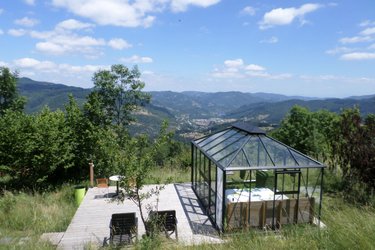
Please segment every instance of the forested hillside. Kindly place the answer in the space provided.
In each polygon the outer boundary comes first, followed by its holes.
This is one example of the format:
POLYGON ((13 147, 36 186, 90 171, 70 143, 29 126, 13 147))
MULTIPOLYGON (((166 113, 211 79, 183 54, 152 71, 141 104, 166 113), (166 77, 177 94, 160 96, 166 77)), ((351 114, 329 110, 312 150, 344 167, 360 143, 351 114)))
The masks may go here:
MULTIPOLYGON (((135 115, 138 121, 129 127, 132 134, 146 132, 154 136, 159 132, 161 121, 168 120, 172 128, 176 130, 178 134, 190 138, 199 135, 195 134, 230 124, 237 120, 251 121, 254 125, 266 127, 277 127, 281 120, 294 105, 299 105, 308 108, 312 111, 323 109, 338 113, 344 108, 359 107, 363 116, 375 112, 375 99, 374 95, 360 96, 344 99, 321 99, 310 97, 292 96, 264 93, 221 92, 211 93, 191 91, 182 92, 162 91, 147 92, 151 95, 151 101, 143 106, 135 115)), ((80 107, 92 90, 52 83, 35 81, 28 78, 19 78, 18 85, 21 95, 27 98, 25 109, 27 113, 34 113, 40 111, 44 106, 48 106, 51 110, 64 109, 64 105, 68 102, 68 95, 72 94, 80 107)))

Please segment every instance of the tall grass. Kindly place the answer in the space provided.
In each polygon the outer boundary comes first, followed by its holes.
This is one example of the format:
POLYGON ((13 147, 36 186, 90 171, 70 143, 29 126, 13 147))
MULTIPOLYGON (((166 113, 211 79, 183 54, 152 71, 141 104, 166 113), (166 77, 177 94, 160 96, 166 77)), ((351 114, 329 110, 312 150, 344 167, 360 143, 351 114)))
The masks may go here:
POLYGON ((293 225, 285 226, 278 232, 268 231, 270 232, 250 231, 229 235, 225 237, 227 242, 223 244, 208 244, 192 247, 188 247, 188 249, 221 249, 225 250, 234 249, 325 249, 375 249, 375 212, 373 208, 367 207, 358 207, 347 204, 340 198, 329 198, 325 200, 322 221, 328 226, 323 230, 311 225, 293 225))
POLYGON ((38 242, 40 235, 45 232, 58 232, 65 231, 75 213, 76 207, 74 203, 74 190, 72 186, 65 185, 59 191, 31 194, 21 192, 17 193, 5 192, 0 198, 0 248, 17 249, 16 247, 32 249, 50 247, 47 243, 38 242), (22 244, 25 240, 28 243, 22 244))
MULTIPOLYGON (((223 237, 226 243, 218 244, 206 244, 195 246, 188 246, 163 239, 143 239, 135 245, 135 249, 216 249, 230 250, 249 249, 375 249, 375 209, 371 207, 361 207, 349 204, 340 198, 325 196, 323 202, 322 221, 327 225, 323 230, 311 225, 293 225, 283 226, 279 232, 253 230, 232 234, 228 234, 223 237)), ((51 244, 39 241, 40 235, 45 232, 65 231, 76 209, 73 197, 74 190, 72 186, 64 186, 58 191, 32 195, 24 193, 13 194, 7 191, 0 199, 0 249, 56 249, 51 244)), ((189 181, 190 171, 178 169, 162 168, 152 174, 163 180, 169 177, 182 182, 189 181)))
POLYGON ((173 180, 173 183, 179 183, 190 182, 191 180, 191 169, 189 168, 173 167, 167 166, 169 167, 162 167, 152 168, 150 176, 152 177, 146 180, 148 184, 155 184, 155 180, 157 180, 161 183, 165 183, 169 180, 173 180))

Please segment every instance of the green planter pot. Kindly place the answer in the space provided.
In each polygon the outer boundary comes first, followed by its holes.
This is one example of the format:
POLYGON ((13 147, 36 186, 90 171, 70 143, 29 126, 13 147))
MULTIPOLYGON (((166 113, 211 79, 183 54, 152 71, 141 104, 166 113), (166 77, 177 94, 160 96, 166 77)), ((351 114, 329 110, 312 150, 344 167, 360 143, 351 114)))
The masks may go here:
POLYGON ((83 199, 85 195, 86 190, 85 186, 76 186, 75 189, 75 197, 76 205, 79 206, 83 199))

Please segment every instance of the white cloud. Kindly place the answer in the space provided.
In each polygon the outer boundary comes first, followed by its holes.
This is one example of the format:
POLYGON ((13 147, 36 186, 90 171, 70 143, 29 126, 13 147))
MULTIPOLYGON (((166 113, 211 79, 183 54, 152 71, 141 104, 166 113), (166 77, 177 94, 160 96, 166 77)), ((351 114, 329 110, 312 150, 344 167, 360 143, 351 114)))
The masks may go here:
POLYGON ((245 70, 254 71, 264 71, 265 69, 264 67, 254 64, 250 64, 246 66, 245 69, 245 70))
POLYGON ((36 19, 31 18, 27 17, 22 17, 24 18, 15 20, 15 24, 27 27, 32 27, 39 23, 40 22, 36 19))
POLYGON ((26 76, 33 77, 34 80, 40 80, 60 83, 83 87, 92 87, 91 79, 94 72, 96 72, 101 69, 110 69, 110 65, 73 65, 64 63, 60 64, 50 61, 43 61, 33 58, 24 57, 26 58, 20 58, 15 60, 11 63, 4 63, 6 66, 11 68, 20 72, 20 76, 26 76))
POLYGON ((362 42, 368 42, 374 40, 369 36, 356 36, 352 37, 345 37, 340 39, 339 41, 343 44, 359 43, 362 42))
POLYGON ((88 18, 100 25, 110 25, 126 27, 149 27, 152 25, 156 17, 152 14, 164 11, 168 7, 172 9, 172 11, 177 12, 185 11, 191 5, 199 7, 208 7, 217 3, 221 0, 133 0, 135 1, 122 0, 52 0, 52 4, 56 7, 64 8, 77 15, 83 17, 88 18))
POLYGON ((224 61, 224 65, 229 68, 239 68, 243 66, 244 64, 243 60, 241 59, 235 59, 231 60, 226 60, 224 61))
POLYGON ((362 35, 367 36, 375 34, 375 27, 370 27, 372 28, 367 28, 361 32, 359 33, 362 35))
POLYGON ((132 44, 128 43, 126 40, 119 38, 115 38, 108 41, 108 45, 114 49, 120 50, 130 48, 132 47, 132 44))
POLYGON ((375 26, 375 21, 367 20, 362 21, 359 25, 360 27, 375 26))
POLYGON ((171 0, 171 7, 172 11, 177 12, 181 12, 186 11, 190 4, 191 5, 199 7, 203 7, 205 8, 216 4, 220 2, 220 0, 171 0))
POLYGON ((261 78, 271 80, 282 80, 287 79, 292 77, 292 75, 287 73, 279 74, 271 74, 267 72, 265 67, 255 64, 245 64, 244 60, 240 58, 237 59, 225 60, 223 66, 214 68, 213 72, 211 72, 211 76, 215 78, 237 79, 248 78, 261 78))
POLYGON ((345 53, 351 52, 357 49, 345 47, 336 47, 336 48, 328 50, 325 52, 326 54, 333 55, 345 53))
POLYGON ((128 58, 121 58, 120 61, 126 63, 135 63, 133 64, 142 63, 152 63, 153 61, 153 59, 149 57, 143 57, 136 55, 134 55, 128 58))
POLYGON ((78 21, 74 19, 68 19, 61 22, 56 25, 56 29, 72 30, 87 29, 92 28, 96 25, 94 25, 90 23, 86 23, 78 21))
POLYGON ((103 47, 108 46, 114 49, 123 49, 133 46, 123 39, 117 38, 107 41, 101 38, 96 38, 91 36, 79 34, 78 31, 90 31, 91 28, 95 27, 94 24, 81 22, 74 19, 68 19, 57 24, 53 30, 47 31, 30 31, 29 34, 32 38, 42 40, 36 43, 36 47, 37 51, 47 54, 56 55, 61 55, 69 53, 79 53, 83 54, 88 58, 97 58, 103 54, 101 50, 103 47))
POLYGON ((370 60, 375 59, 375 53, 356 52, 355 52, 353 53, 349 53, 345 54, 340 57, 343 60, 370 60))
POLYGON ((247 6, 243 8, 240 12, 240 14, 244 15, 248 15, 253 16, 256 14, 256 11, 254 7, 251 6, 247 6))
POLYGON ((35 0, 24 0, 25 3, 29 5, 34 5, 35 4, 35 0))
POLYGON ((4 32, 1 28, 0 30, 0 35, 3 35, 4 33, 4 32))
POLYGON ((16 67, 23 68, 30 68, 38 70, 47 71, 51 71, 51 70, 55 71, 57 69, 57 65, 54 63, 50 61, 41 61, 31 58, 22 58, 14 60, 14 64, 16 67))
POLYGON ((104 39, 98 39, 88 36, 80 36, 76 34, 59 34, 57 33, 47 39, 43 42, 38 42, 36 45, 37 50, 48 54, 59 55, 67 53, 75 52, 79 52, 85 54, 91 54, 96 53, 95 47, 104 46, 106 43, 104 39))
POLYGON ((53 0, 52 3, 54 6, 68 9, 71 12, 82 17, 88 18, 101 25, 111 25, 127 27, 136 27, 140 26, 147 27, 151 26, 155 18, 154 16, 146 14, 150 12, 157 12, 161 7, 159 1, 137 1, 130 3, 128 1, 114 0, 108 0, 104 1, 98 0, 53 0))
POLYGON ((298 8, 280 8, 274 9, 264 14, 262 21, 259 22, 259 28, 262 29, 266 29, 279 25, 286 25, 291 24, 298 17, 303 25, 306 21, 304 20, 304 16, 309 13, 315 11, 323 6, 319 4, 315 4, 307 3, 309 4, 305 4, 298 8))
POLYGON ((266 43, 273 44, 278 42, 279 41, 277 37, 273 36, 268 39, 262 40, 261 39, 260 43, 266 43))
POLYGON ((21 36, 25 35, 27 32, 26 30, 22 29, 9 29, 8 32, 9 35, 18 37, 21 36))
POLYGON ((375 49, 375 43, 373 44, 372 44, 367 48, 371 50, 375 49))

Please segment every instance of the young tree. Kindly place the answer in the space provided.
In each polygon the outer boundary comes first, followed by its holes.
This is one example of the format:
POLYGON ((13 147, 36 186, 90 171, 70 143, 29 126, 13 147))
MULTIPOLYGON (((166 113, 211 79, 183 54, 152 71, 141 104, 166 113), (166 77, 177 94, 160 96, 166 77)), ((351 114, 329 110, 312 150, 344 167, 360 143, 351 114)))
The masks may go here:
MULTIPOLYGON (((88 176, 88 164, 91 160, 95 162, 95 171, 97 176, 107 176, 115 171, 119 146, 117 143, 117 138, 111 127, 107 127, 97 126, 98 123, 91 121, 80 108, 73 96, 69 96, 69 103, 65 107, 65 122, 66 126, 70 131, 69 144, 71 145, 74 156, 74 167, 69 169, 68 177, 75 179, 81 179, 88 176)), ((88 108, 95 112, 95 107, 85 103, 85 112, 88 108)))
POLYGON ((87 111, 92 121, 94 121, 103 126, 114 124, 118 127, 124 128, 127 125, 134 120, 132 114, 137 108, 150 100, 150 96, 142 91, 145 85, 140 79, 140 72, 136 66, 131 70, 119 63, 118 65, 112 65, 110 70, 100 70, 94 74, 93 81, 95 86, 93 92, 88 97, 87 111))
MULTIPOLYGON (((160 185, 148 191, 142 190, 142 189, 151 177, 150 175, 152 168, 156 166, 155 160, 155 156, 159 151, 160 147, 172 139, 173 134, 167 131, 168 123, 164 121, 158 137, 155 141, 151 143, 147 135, 140 135, 131 139, 128 144, 127 148, 123 152, 123 158, 120 170, 123 174, 124 178, 120 183, 121 187, 123 187, 127 198, 128 196, 139 208, 142 221, 147 229, 147 221, 142 209, 144 205, 143 202, 154 195, 157 195, 164 186, 160 185)), ((125 199, 124 195, 119 198, 125 199)))
POLYGON ((14 111, 19 111, 23 110, 25 103, 25 98, 20 97, 17 90, 17 72, 13 73, 11 73, 9 69, 5 67, 0 67, 0 115, 4 114, 5 110, 10 109, 14 111))

